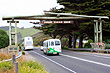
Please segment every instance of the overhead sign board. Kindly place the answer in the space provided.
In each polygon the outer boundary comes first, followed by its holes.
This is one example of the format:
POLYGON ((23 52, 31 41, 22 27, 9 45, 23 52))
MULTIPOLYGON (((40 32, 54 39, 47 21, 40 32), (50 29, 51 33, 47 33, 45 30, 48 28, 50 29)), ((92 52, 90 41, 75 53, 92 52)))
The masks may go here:
POLYGON ((42 24, 73 24, 75 22, 73 21, 41 21, 42 24))

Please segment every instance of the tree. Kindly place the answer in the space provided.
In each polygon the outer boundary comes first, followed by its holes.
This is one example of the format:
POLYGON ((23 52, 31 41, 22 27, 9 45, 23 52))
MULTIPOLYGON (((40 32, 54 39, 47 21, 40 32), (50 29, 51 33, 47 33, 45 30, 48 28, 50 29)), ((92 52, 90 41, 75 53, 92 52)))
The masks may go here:
POLYGON ((9 44, 9 36, 7 34, 4 30, 0 29, 0 49, 3 48, 7 47, 9 44))
MULTIPOLYGON (((110 0, 57 0, 57 2, 61 5, 65 6, 65 7, 63 10, 62 7, 59 11, 61 12, 61 11, 65 13, 69 12, 70 13, 76 14, 89 15, 95 15, 106 16, 110 17, 110 6, 109 8, 110 4, 110 0)), ((93 23, 89 23, 92 21, 93 22, 92 20, 87 21, 89 20, 85 21, 81 21, 80 24, 79 31, 77 31, 81 34, 79 35, 83 35, 85 32, 89 37, 90 38, 93 40, 93 37, 94 33, 93 35, 94 28, 93 23)), ((105 19, 106 23, 103 23, 103 28, 102 26, 103 30, 102 33, 103 31, 103 38, 108 38, 108 37, 110 34, 109 35, 110 31, 110 28, 109 30, 110 26, 110 20, 106 20, 105 19)), ((81 41, 83 37, 80 36, 81 39, 81 41)), ((82 46, 80 45, 79 45, 80 47, 82 46)), ((82 41, 79 42, 81 43, 82 41)), ((58 12, 58 10, 56 11, 58 12)))

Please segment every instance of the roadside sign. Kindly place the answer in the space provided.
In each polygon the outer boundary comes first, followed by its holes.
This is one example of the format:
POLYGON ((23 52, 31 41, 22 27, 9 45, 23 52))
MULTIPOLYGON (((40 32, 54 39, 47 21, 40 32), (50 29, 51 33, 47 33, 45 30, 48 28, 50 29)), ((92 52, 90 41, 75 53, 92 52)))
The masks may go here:
POLYGON ((73 24, 75 22, 73 21, 41 21, 42 24, 73 24))

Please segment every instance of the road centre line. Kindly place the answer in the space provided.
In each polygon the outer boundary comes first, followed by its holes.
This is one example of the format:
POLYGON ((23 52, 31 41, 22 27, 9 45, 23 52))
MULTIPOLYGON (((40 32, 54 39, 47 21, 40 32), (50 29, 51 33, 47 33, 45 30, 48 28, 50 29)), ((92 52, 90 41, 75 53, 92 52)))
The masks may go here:
POLYGON ((86 53, 82 53, 72 52, 74 53, 86 55, 93 56, 97 57, 106 58, 110 59, 110 57, 106 57, 97 55, 86 53))
POLYGON ((70 69, 59 63, 49 58, 47 58, 47 57, 40 54, 34 51, 30 51, 38 55, 43 57, 48 60, 64 68, 73 73, 77 73, 76 72, 70 69))
POLYGON ((67 55, 61 54, 60 55, 64 56, 75 59, 87 62, 96 64, 108 67, 110 67, 110 65, 102 63, 89 60, 76 57, 67 55))

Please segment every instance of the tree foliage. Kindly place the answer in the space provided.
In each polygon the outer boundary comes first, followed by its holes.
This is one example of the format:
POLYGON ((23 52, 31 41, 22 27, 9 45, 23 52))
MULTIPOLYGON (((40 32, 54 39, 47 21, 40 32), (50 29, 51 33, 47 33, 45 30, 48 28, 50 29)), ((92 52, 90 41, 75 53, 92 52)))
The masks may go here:
POLYGON ((103 16, 101 15, 110 16, 110 6, 109 8, 110 4, 110 0, 57 0, 58 4, 59 2, 60 4, 65 6, 64 10, 63 11, 67 12, 71 12, 76 14, 80 14, 93 15, 99 15, 103 16))
MULTIPOLYGON (((93 15, 97 16, 95 15, 99 16, 98 15, 102 16, 106 16, 110 17, 110 0, 57 0, 57 2, 61 5, 65 6, 66 7, 62 9, 62 7, 59 11, 63 10, 62 11, 62 12, 67 13, 67 12, 75 14, 89 15, 93 15)), ((81 23, 79 28, 79 32, 82 33, 87 33, 92 40, 93 38, 93 32, 94 34, 93 30, 94 32, 93 26, 94 28, 93 23, 89 23, 92 21, 93 22, 91 19, 90 21, 85 23, 85 20, 84 23, 81 23)), ((105 22, 104 22, 102 27, 103 29, 102 33, 103 31, 103 38, 108 38, 106 37, 110 36, 109 32, 110 34, 110 28, 109 30, 110 26, 110 18, 109 20, 105 20, 105 22)))
POLYGON ((1 29, 0 30, 0 49, 8 46, 9 44, 9 37, 5 31, 1 29))
MULTIPOLYGON (((95 16, 93 15, 97 16, 95 15, 99 16, 98 15, 102 16, 106 16, 110 17, 110 0, 57 0, 57 4, 58 2, 59 4, 64 6, 64 8, 59 9, 53 8, 50 10, 51 12, 64 13, 69 13, 83 15, 90 15, 95 16)), ((61 37, 65 35, 70 34, 74 36, 75 38, 73 39, 77 39, 76 38, 75 36, 82 35, 84 33, 88 35, 90 39, 94 40, 93 39, 94 35, 94 25, 93 20, 76 20, 75 19, 74 24, 63 24, 65 25, 61 24, 45 24, 41 27, 40 28, 38 27, 39 29, 43 30, 44 34, 48 34, 53 37, 57 36, 58 34, 61 37)), ((110 34, 109 35, 110 31, 110 20, 106 20, 105 19, 106 23, 104 21, 102 28, 103 26, 103 37, 108 37, 110 34)))

